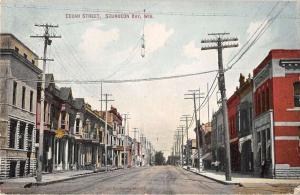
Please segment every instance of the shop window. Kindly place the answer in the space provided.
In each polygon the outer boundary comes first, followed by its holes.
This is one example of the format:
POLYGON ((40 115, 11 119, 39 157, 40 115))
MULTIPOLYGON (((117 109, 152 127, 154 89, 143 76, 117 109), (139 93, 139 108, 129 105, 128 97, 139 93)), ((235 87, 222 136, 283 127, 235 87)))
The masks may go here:
POLYGON ((300 107, 300 82, 296 82, 295 84, 294 82, 294 106, 296 107, 300 107))
POLYGON ((19 147, 17 148, 21 149, 24 149, 25 132, 26 127, 26 123, 22 122, 20 122, 19 136, 18 140, 19 138, 19 147))
POLYGON ((9 141, 9 148, 15 148, 16 131, 17 127, 17 121, 13 119, 11 119, 10 122, 10 126, 9 141))
POLYGON ((17 89, 17 82, 14 81, 13 84, 13 105, 16 105, 17 89))

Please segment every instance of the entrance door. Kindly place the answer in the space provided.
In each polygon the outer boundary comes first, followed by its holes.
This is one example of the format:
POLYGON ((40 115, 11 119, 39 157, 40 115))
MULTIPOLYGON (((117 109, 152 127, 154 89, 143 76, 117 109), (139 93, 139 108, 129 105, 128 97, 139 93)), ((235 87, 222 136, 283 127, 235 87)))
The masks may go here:
POLYGON ((25 175, 25 169, 26 161, 20 161, 20 167, 19 176, 21 177, 25 175))
POLYGON ((16 177, 16 169, 17 161, 10 161, 10 164, 9 177, 16 177))

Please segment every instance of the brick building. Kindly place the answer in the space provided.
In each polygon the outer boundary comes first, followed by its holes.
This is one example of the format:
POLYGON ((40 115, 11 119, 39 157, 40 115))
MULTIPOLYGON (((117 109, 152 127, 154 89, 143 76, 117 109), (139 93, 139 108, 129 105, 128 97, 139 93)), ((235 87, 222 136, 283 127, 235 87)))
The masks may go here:
POLYGON ((37 82, 33 82, 38 79, 38 75, 42 73, 38 67, 35 59, 39 57, 12 34, 0 34, 0 119, 0 178, 21 177, 28 175, 34 175, 36 167, 35 142, 36 130, 35 130, 37 87, 37 82))
POLYGON ((219 167, 219 169, 224 171, 225 169, 225 159, 226 155, 225 155, 224 136, 224 129, 223 116, 222 107, 220 107, 217 111, 213 113, 212 121, 211 123, 212 127, 211 138, 211 148, 212 158, 212 162, 216 162, 216 161, 220 162, 219 167))
POLYGON ((300 120, 300 50, 271 50, 265 59, 254 69, 253 74, 254 112, 254 138, 255 142, 253 145, 254 149, 255 171, 258 174, 261 170, 261 164, 264 160, 267 165, 266 174, 270 177, 276 178, 283 177, 300 177, 300 147, 299 142, 300 120))
POLYGON ((230 145, 231 165, 232 171, 240 171, 240 154, 238 146, 239 143, 238 142, 237 121, 237 116, 238 106, 240 103, 240 98, 238 94, 238 91, 237 91, 228 99, 227 103, 228 111, 228 119, 229 133, 230 145))
POLYGON ((253 142, 253 124, 252 126, 253 110, 252 108, 253 104, 253 81, 249 75, 247 79, 241 74, 240 76, 239 83, 238 93, 240 100, 238 107, 237 114, 237 125, 236 123, 238 134, 238 141, 239 145, 238 147, 240 154, 240 167, 241 173, 246 173, 253 172, 253 152, 252 148, 253 142))

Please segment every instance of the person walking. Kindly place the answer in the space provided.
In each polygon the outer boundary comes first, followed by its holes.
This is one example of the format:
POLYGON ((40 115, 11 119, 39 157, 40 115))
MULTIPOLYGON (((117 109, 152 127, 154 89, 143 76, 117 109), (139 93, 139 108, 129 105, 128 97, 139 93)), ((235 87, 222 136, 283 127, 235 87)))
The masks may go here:
POLYGON ((265 160, 263 160, 261 164, 261 178, 264 178, 266 166, 265 160))

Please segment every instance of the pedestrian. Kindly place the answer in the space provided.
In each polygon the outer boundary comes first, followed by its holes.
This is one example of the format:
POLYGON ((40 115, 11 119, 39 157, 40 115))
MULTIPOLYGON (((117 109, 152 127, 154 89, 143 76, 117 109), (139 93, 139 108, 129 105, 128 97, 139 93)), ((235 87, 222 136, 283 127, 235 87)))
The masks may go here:
POLYGON ((219 166, 220 162, 218 161, 215 162, 216 169, 217 173, 219 170, 219 166))
POLYGON ((264 160, 263 160, 261 164, 261 178, 265 178, 264 177, 266 167, 266 164, 264 160))

